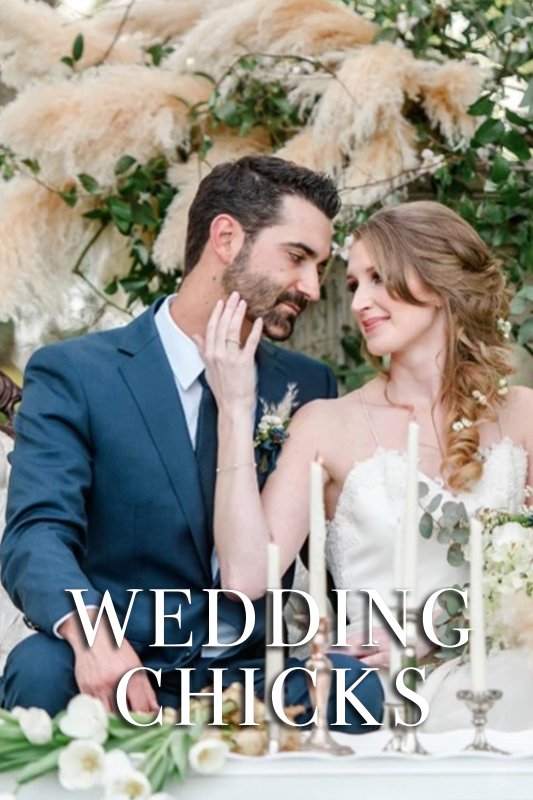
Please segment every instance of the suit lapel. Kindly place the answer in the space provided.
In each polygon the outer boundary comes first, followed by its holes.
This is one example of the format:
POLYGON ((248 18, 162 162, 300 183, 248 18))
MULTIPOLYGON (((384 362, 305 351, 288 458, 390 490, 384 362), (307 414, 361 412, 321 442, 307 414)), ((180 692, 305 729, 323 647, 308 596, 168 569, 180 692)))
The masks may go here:
POLYGON ((174 492, 190 528, 200 560, 211 584, 211 555, 205 513, 200 486, 197 465, 183 410, 172 372, 155 325, 154 316, 157 305, 152 307, 125 329, 119 350, 128 356, 123 359, 119 369, 135 400, 156 449, 162 461, 174 492))

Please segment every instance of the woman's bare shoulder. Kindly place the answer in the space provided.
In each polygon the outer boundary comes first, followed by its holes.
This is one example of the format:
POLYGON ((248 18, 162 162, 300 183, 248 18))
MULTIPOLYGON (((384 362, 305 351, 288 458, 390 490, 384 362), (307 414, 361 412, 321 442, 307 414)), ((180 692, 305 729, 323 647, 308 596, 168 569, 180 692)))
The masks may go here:
POLYGON ((291 427, 299 428, 309 426, 315 427, 319 424, 326 424, 328 428, 344 424, 347 417, 353 419, 354 415, 357 415, 360 408, 360 400, 358 396, 359 390, 354 390, 340 397, 331 399, 318 399, 310 402, 301 407, 294 415, 291 421, 291 427))
POLYGON ((533 389, 529 387, 520 385, 514 385, 509 388, 505 404, 500 414, 500 419, 504 432, 516 440, 525 439, 533 441, 533 389))
POLYGON ((504 408, 504 413, 514 416, 517 412, 528 412, 531 414, 533 411, 533 389, 529 387, 521 385, 513 385, 509 387, 504 408))

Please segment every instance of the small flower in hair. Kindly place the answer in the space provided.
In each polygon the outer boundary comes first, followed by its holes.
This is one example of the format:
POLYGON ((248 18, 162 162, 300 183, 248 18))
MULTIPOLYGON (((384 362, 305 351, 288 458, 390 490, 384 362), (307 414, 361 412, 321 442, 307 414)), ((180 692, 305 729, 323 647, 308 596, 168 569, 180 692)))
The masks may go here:
POLYGON ((478 390, 473 390, 472 392, 472 396, 475 401, 481 405, 485 406, 487 403, 487 399, 485 395, 483 394, 478 390))
POLYGON ((349 257, 349 252, 352 245, 354 244, 355 238, 353 234, 350 234, 345 237, 343 242, 340 244, 336 242, 333 242, 332 249, 332 254, 334 257, 338 257, 347 262, 349 257))
POLYGON ((501 317, 497 319, 496 327, 501 333, 505 339, 509 339, 511 332, 511 324, 509 321, 501 317))
POLYGON ((463 417, 459 420, 457 420, 451 425, 453 432, 460 432, 463 430, 472 426, 472 421, 465 417, 463 417))
POLYGON ((498 385, 497 394, 503 396, 507 394, 509 390, 508 382, 506 378, 500 378, 498 382, 498 385))

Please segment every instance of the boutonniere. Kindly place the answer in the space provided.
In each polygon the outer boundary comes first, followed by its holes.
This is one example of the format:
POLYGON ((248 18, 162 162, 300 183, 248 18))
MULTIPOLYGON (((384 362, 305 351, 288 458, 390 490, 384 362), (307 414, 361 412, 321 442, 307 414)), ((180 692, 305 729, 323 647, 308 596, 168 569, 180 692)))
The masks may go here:
POLYGON ((289 435, 287 431, 292 412, 296 405, 296 399, 298 391, 296 383, 288 384, 286 393, 281 401, 276 404, 269 404, 260 398, 263 412, 258 424, 254 441, 254 446, 259 454, 258 473, 265 473, 273 470, 282 445, 289 435))

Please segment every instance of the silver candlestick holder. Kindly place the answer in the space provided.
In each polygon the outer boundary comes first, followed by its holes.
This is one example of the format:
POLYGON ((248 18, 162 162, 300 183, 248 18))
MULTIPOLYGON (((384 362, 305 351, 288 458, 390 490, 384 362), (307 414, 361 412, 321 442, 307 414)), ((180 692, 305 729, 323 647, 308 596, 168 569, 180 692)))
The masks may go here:
MULTIPOLYGON (((406 699, 402 702, 389 702, 385 704, 388 726, 392 736, 383 749, 387 752, 394 752, 412 755, 429 755, 428 751, 421 744, 416 731, 415 709, 413 703, 406 699), (397 724, 397 718, 399 710, 403 710, 404 724, 397 724)), ((416 668, 417 664, 414 646, 408 645, 402 655, 402 668, 416 668)), ((409 674, 409 687, 412 691, 416 691, 416 678, 413 672, 409 674)))
POLYGON ((311 643, 311 655, 306 664, 307 670, 316 672, 316 684, 309 679, 308 684, 312 705, 316 710, 316 722, 299 749, 305 752, 326 752, 337 756, 351 755, 355 752, 352 748, 338 744, 331 735, 328 725, 328 706, 332 672, 332 663, 326 654, 329 644, 329 622, 327 617, 321 617, 318 629, 311 643))
POLYGON ((490 690, 482 692, 476 692, 469 690, 461 690, 457 692, 458 699, 463 700, 472 713, 472 719, 475 732, 473 742, 464 749, 468 751, 473 751, 490 752, 508 755, 508 752, 492 746, 488 741, 486 735, 486 728, 488 713, 492 707, 502 696, 501 690, 490 690))

